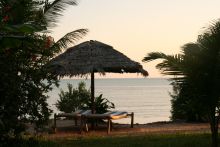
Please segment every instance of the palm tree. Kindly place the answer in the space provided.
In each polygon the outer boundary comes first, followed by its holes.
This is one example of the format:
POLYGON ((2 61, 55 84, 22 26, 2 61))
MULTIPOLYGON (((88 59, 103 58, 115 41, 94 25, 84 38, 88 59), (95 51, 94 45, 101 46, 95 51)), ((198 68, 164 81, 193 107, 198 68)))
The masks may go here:
MULTIPOLYGON (((0 8, 2 11, 3 23, 0 27, 2 31, 1 31, 0 35, 4 35, 3 36, 7 35, 7 37, 14 37, 23 39, 25 37, 21 35, 11 35, 10 33, 22 32, 29 33, 44 33, 45 35, 50 32, 52 28, 56 26, 59 19, 62 15, 67 6, 71 5, 75 5, 77 4, 76 0, 52 0, 54 1, 44 0, 40 1, 36 0, 23 0, 19 1, 13 0, 11 1, 1 0, 0 4, 0 8)), ((86 29, 79 29, 68 33, 53 44, 53 48, 56 48, 58 52, 62 49, 66 49, 68 45, 73 44, 87 34, 88 30, 86 29)))
MULTIPOLYGON (((62 16, 62 12, 64 11, 66 6, 71 5, 75 5, 77 4, 76 0, 55 0, 52 2, 47 1, 49 0, 45 0, 43 8, 44 8, 43 10, 44 18, 46 23, 49 27, 53 27, 56 26, 56 23, 60 16, 62 16)), ((68 33, 63 37, 58 40, 54 45, 55 48, 55 46, 62 49, 68 48, 66 47, 70 44, 73 44, 87 34, 88 30, 86 29, 79 29, 68 33)))
POLYGON ((39 126, 48 121, 51 111, 48 106, 47 101, 48 97, 46 93, 51 90, 53 84, 57 85, 58 83, 57 77, 51 74, 45 66, 51 58, 67 47, 68 45, 76 43, 76 41, 86 35, 88 31, 87 29, 81 29, 70 32, 56 42, 54 42, 52 38, 48 34, 56 24, 59 18, 67 6, 73 5, 77 4, 75 0, 0 0, 0 70, 0 78, 1 84, 0 91, 1 95, 0 104, 0 137, 13 133, 17 135, 22 131, 21 126, 23 121, 29 121, 34 122, 39 126))
POLYGON ((219 112, 220 104, 219 106, 220 96, 220 21, 212 24, 203 34, 199 36, 196 43, 190 43, 183 46, 183 51, 181 54, 173 55, 166 55, 162 53, 153 52, 148 54, 142 61, 147 62, 158 59, 163 59, 162 63, 159 63, 156 67, 162 71, 162 74, 169 75, 174 75, 173 79, 178 86, 178 98, 187 97, 184 101, 187 104, 193 109, 199 110, 202 115, 207 117, 210 123, 212 135, 212 147, 218 147, 218 142, 217 140, 218 136, 218 132, 219 112))
POLYGON ((194 106, 192 102, 190 97, 192 97, 191 93, 192 92, 188 93, 187 92, 189 88, 188 78, 187 80, 189 74, 193 74, 196 69, 195 68, 194 63, 195 65, 197 55, 199 50, 197 44, 192 43, 188 43, 190 44, 187 44, 182 47, 182 51, 180 54, 172 55, 167 55, 163 53, 157 52, 153 52, 148 54, 143 60, 145 62, 150 62, 150 61, 159 59, 163 61, 162 62, 156 65, 156 68, 160 70, 164 75, 171 75, 175 76, 170 80, 172 81, 171 85, 173 86, 173 93, 171 94, 172 100, 171 99, 172 108, 171 113, 172 111, 172 118, 173 120, 178 119, 185 119, 191 121, 196 121, 200 118, 200 114, 198 110, 196 105, 194 106))

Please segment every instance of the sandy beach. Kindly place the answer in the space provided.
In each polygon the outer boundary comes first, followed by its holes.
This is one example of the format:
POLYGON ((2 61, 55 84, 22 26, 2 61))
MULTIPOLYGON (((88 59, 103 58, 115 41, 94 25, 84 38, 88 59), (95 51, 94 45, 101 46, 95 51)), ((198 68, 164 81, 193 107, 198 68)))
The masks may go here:
POLYGON ((183 133, 181 134, 188 133, 209 133, 210 131, 209 124, 207 123, 195 123, 175 122, 157 122, 145 124, 136 124, 135 123, 134 128, 130 128, 130 125, 126 124, 113 124, 113 128, 110 134, 107 134, 106 129, 106 124, 101 124, 96 127, 95 126, 95 130, 89 130, 89 132, 85 132, 80 133, 79 128, 79 126, 75 126, 73 120, 57 120, 57 131, 54 135, 54 133, 50 134, 47 133, 43 135, 45 138, 50 139, 59 139, 73 137, 73 138, 90 137, 115 136, 128 136, 132 135, 153 134, 166 134, 183 133))

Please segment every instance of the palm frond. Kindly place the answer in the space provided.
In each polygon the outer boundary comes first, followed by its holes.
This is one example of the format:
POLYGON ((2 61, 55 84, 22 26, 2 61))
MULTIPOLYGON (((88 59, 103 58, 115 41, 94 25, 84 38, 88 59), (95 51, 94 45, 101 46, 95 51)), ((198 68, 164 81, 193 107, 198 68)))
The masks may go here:
POLYGON ((162 62, 156 65, 156 68, 160 70, 162 74, 167 75, 171 75, 180 76, 184 75, 183 72, 182 68, 181 65, 182 67, 183 55, 181 54, 171 55, 167 55, 163 53, 157 52, 151 52, 153 53, 149 53, 146 57, 144 57, 143 61, 145 62, 149 62, 155 60, 160 59, 164 60, 162 62))
POLYGON ((52 47, 57 49, 59 51, 68 47, 68 45, 74 44, 80 39, 87 34, 88 30, 89 29, 79 29, 68 33, 63 37, 58 40, 52 47))
POLYGON ((163 59, 167 58, 167 55, 163 54, 165 53, 157 52, 150 52, 152 53, 148 53, 146 57, 143 57, 145 58, 141 61, 145 62, 149 62, 157 59, 163 59))
POLYGON ((28 33, 30 34, 35 32, 39 32, 45 29, 45 27, 43 26, 31 23, 23 23, 25 24, 10 25, 6 25, 8 24, 4 25, 1 29, 3 30, 1 31, 7 32, 11 32, 16 33, 20 32, 28 34, 28 33))
POLYGON ((162 74, 167 75, 173 75, 175 76, 184 75, 182 67, 182 65, 177 62, 176 63, 172 61, 171 62, 166 60, 164 61, 163 62, 156 65, 156 68, 160 70, 161 70, 162 74))
POLYGON ((52 2, 48 2, 50 1, 46 0, 44 6, 44 14, 47 24, 50 27, 52 27, 56 26, 57 21, 60 16, 62 16, 63 11, 65 10, 67 6, 72 5, 77 5, 77 1, 75 0, 55 0, 52 2))

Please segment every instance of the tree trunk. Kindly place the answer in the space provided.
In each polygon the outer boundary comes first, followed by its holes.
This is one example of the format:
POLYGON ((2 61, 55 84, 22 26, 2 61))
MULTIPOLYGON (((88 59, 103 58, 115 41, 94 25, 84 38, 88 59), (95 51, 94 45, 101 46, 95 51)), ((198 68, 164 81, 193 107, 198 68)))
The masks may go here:
POLYGON ((211 131, 212 141, 212 147, 218 147, 218 116, 215 116, 215 110, 212 114, 210 122, 211 131))

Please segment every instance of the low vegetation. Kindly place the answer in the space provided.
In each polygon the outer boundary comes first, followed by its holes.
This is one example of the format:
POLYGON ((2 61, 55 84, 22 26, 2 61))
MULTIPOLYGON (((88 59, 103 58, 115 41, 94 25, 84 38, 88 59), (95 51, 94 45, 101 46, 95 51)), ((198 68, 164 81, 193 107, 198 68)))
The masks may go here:
POLYGON ((56 106, 58 110, 59 110, 66 113, 75 112, 77 110, 82 109, 86 107, 86 103, 90 98, 90 91, 86 89, 86 86, 84 82, 80 82, 77 88, 74 88, 73 85, 68 83, 67 85, 68 89, 68 91, 61 90, 59 94, 59 100, 57 100, 56 106))
POLYGON ((45 140, 34 140, 34 139, 18 141, 18 140, 10 143, 10 146, 14 146, 18 147, 19 146, 26 147, 30 146, 35 147, 35 146, 48 147, 68 147, 72 146, 77 147, 103 147, 101 146, 110 147, 115 147, 120 146, 131 147, 135 146, 142 147, 191 147, 206 147, 211 146, 210 134, 180 134, 158 135, 153 135, 132 136, 118 137, 99 137, 85 138, 73 139, 71 138, 63 140, 55 140, 51 141, 45 140))
MULTIPOLYGON (((74 88, 72 84, 68 84, 67 87, 68 87, 68 91, 65 91, 61 90, 59 95, 59 99, 56 104, 57 109, 63 112, 68 113, 73 112, 80 109, 84 110, 93 108, 92 107, 91 96, 91 91, 86 89, 86 85, 84 82, 80 82, 77 88, 74 88)), ((95 112, 98 113, 104 113, 110 110, 111 109, 115 108, 115 107, 114 103, 110 102, 106 97, 105 99, 101 93, 99 96, 94 98, 95 112)))

